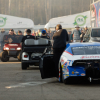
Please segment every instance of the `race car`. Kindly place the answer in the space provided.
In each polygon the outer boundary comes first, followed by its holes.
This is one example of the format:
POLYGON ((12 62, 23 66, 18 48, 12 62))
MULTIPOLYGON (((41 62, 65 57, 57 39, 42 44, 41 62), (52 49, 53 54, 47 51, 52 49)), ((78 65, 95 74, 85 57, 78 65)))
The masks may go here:
POLYGON ((21 45, 20 44, 23 36, 21 35, 5 35, 4 38, 4 44, 5 42, 3 49, 3 50, 0 54, 1 61, 5 62, 9 61, 10 56, 11 57, 18 58, 19 61, 21 61, 21 45))
MULTIPOLYGON (((59 72, 59 82, 70 83, 74 78, 74 80, 79 79, 77 80, 82 79, 89 79, 90 83, 92 80, 96 80, 100 79, 100 43, 71 43, 66 45, 66 48, 62 54, 60 58, 59 65, 58 64, 59 72)), ((53 58, 53 54, 46 54, 46 51, 45 54, 41 57, 40 64, 39 66, 42 79, 48 78, 55 77, 57 76, 55 72, 55 66, 53 58)))

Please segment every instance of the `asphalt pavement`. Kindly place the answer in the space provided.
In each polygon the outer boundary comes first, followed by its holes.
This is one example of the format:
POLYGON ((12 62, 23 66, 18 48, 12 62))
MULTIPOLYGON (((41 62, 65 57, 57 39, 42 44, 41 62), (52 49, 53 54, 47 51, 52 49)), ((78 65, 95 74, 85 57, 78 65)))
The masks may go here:
POLYGON ((100 82, 97 81, 92 83, 86 82, 84 82, 69 84, 59 83, 56 78, 45 79, 41 79, 39 68, 38 66, 32 66, 27 70, 22 70, 21 67, 21 63, 17 61, 17 59, 12 58, 11 57, 9 62, 1 62, 0 60, 0 100, 100 100, 100 82))

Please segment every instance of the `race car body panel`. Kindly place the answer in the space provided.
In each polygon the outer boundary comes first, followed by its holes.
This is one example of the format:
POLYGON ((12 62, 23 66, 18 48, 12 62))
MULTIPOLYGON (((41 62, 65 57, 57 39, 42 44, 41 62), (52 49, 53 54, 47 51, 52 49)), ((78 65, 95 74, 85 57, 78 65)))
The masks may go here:
MULTIPOLYGON (((93 73, 92 72, 94 70, 96 69, 98 73, 100 72, 100 62, 99 64, 100 58, 100 44, 98 43, 75 43, 77 44, 73 43, 72 44, 68 44, 67 47, 63 53, 60 59, 60 61, 61 65, 64 78, 65 79, 69 78, 67 77, 73 77, 71 76, 75 77, 82 76, 87 76, 87 69, 90 70, 91 70, 91 72, 92 74, 91 73, 90 78, 92 75, 93 73), (76 49, 75 53, 74 50, 71 49, 74 48, 76 49), (86 48, 86 53, 85 51, 86 48), (89 53, 88 51, 89 48, 89 53), (93 54, 90 53, 92 52, 93 54)), ((60 80, 60 74, 59 76, 59 82, 60 80)), ((92 76, 96 77, 95 75, 92 76)), ((59 71, 61 74, 60 70, 59 71)), ((100 74, 97 75, 99 76, 100 74)))

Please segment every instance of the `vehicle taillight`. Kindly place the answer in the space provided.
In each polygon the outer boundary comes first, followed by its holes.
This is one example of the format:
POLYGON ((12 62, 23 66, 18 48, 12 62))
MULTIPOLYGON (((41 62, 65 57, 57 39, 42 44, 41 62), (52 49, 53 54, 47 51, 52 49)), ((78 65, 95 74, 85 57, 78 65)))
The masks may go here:
POLYGON ((24 55, 25 58, 29 57, 27 56, 29 55, 24 55))

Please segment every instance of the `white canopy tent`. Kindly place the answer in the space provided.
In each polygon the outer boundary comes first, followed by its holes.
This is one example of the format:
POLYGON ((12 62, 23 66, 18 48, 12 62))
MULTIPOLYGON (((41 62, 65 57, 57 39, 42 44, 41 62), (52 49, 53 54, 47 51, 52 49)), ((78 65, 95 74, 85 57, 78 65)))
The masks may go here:
POLYGON ((57 24, 61 24, 63 28, 73 28, 77 25, 81 26, 79 27, 84 27, 84 25, 88 25, 86 26, 90 27, 90 11, 87 11, 85 12, 72 15, 64 16, 50 19, 49 21, 45 26, 45 28, 49 29, 50 28, 54 28, 57 24))
POLYGON ((24 29, 28 29, 26 28, 33 29, 34 27, 34 23, 31 19, 25 18, 17 17, 6 15, 0 14, 0 30, 1 28, 8 29, 16 29, 14 30, 21 29, 19 30, 24 29))

